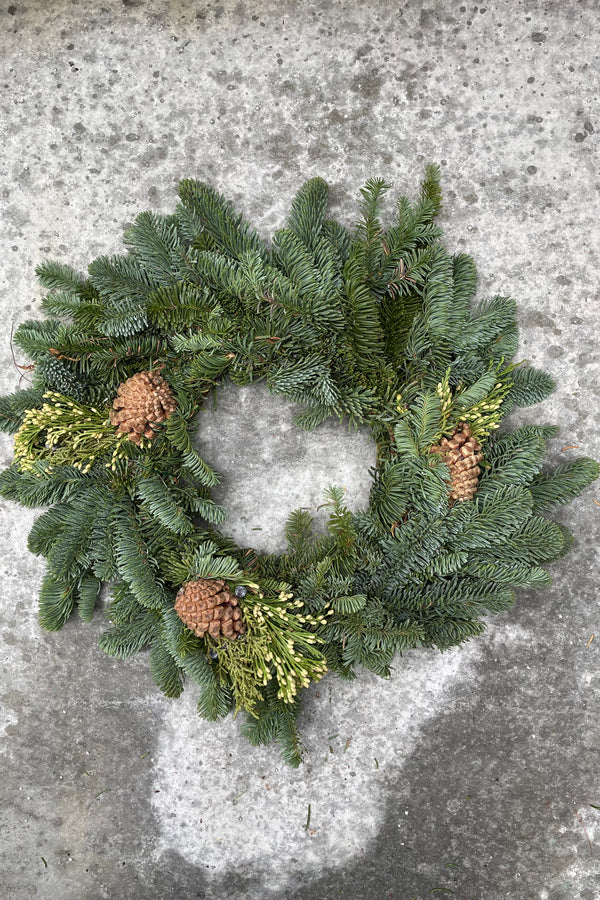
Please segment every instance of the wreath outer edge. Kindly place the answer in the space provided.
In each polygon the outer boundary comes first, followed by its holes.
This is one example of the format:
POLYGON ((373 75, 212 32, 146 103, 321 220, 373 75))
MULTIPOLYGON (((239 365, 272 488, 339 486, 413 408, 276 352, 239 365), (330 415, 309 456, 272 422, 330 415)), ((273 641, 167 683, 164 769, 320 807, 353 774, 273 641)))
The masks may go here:
POLYGON ((439 168, 427 165, 417 200, 400 197, 391 226, 380 218, 388 184, 372 178, 361 191, 361 218, 353 233, 326 217, 328 187, 320 177, 305 182, 293 201, 287 222, 268 245, 216 190, 193 179, 179 183, 180 202, 172 216, 142 212, 124 237, 127 253, 93 260, 86 278, 60 262, 47 261, 37 268, 46 319, 23 322, 13 341, 32 361, 30 386, 0 399, 0 428, 15 435, 15 460, 0 476, 0 494, 27 507, 47 507, 31 528, 27 547, 48 561, 40 592, 40 625, 58 631, 75 611, 89 623, 106 583, 111 593, 104 609, 110 623, 99 644, 110 655, 125 659, 147 647, 151 674, 166 697, 178 697, 187 679, 200 687, 198 714, 213 720, 241 710, 243 732, 254 745, 277 740, 287 762, 298 766, 303 754, 297 723, 302 690, 329 671, 351 679, 362 666, 386 678, 395 656, 415 647, 449 648, 483 632, 482 616, 510 608, 517 587, 542 587, 552 580, 544 565, 566 554, 574 539, 565 527, 544 515, 558 505, 571 502, 599 476, 599 464, 586 457, 573 458, 550 471, 543 464, 547 441, 558 433, 553 425, 525 425, 510 432, 502 423, 512 409, 540 403, 555 387, 548 373, 512 361, 517 351, 516 303, 502 296, 474 304, 477 281, 473 259, 446 251, 435 219, 441 208, 439 168), (287 552, 275 556, 237 545, 217 530, 227 511, 210 496, 220 477, 193 447, 197 411, 225 377, 240 386, 264 379, 269 390, 302 405, 295 424, 309 431, 332 415, 352 428, 367 425, 378 449, 368 508, 350 513, 341 488, 330 486, 324 499, 330 513, 326 534, 316 533, 308 511, 292 511, 286 526, 287 552))

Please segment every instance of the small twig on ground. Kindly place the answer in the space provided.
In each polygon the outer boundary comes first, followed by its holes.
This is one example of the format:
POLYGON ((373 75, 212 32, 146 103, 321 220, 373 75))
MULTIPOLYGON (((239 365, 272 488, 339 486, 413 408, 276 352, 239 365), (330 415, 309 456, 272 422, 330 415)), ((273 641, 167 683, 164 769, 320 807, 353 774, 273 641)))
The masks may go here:
POLYGON ((590 839, 586 826, 579 812, 580 811, 576 811, 576 817, 578 821, 581 825, 585 835, 587 841, 589 846, 591 856, 595 857, 593 846, 590 839))
POLYGON ((311 815, 311 805, 309 802, 308 807, 307 818, 306 823, 303 830, 307 831, 309 830, 311 815))
POLYGON ((11 323, 10 344, 10 348, 14 366, 18 370, 22 370, 20 379, 19 380, 19 386, 26 371, 31 371, 35 369, 35 364, 23 365, 19 365, 16 361, 14 350, 13 342, 14 326, 14 318, 11 323))

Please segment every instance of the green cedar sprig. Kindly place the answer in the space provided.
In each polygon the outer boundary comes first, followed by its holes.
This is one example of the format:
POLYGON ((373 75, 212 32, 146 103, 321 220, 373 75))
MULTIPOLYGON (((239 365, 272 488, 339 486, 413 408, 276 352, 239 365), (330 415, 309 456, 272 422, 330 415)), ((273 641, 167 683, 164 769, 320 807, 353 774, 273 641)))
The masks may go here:
POLYGON ((254 584, 248 584, 249 592, 240 604, 247 632, 237 641, 220 641, 207 638, 207 644, 215 648, 222 668, 231 680, 237 710, 242 709, 256 717, 256 707, 262 696, 260 686, 266 686, 273 678, 278 683, 277 698, 287 704, 294 703, 301 689, 322 678, 328 666, 319 646, 324 642, 314 632, 326 623, 326 617, 332 610, 314 616, 304 609, 302 600, 293 600, 293 594, 284 588, 275 596, 268 596, 254 584))
POLYGON ((75 400, 52 391, 46 391, 43 395, 44 402, 41 408, 28 409, 15 436, 15 463, 24 472, 34 472, 41 477, 37 463, 46 462, 46 471, 51 471, 55 466, 68 465, 87 474, 96 462, 110 454, 110 460, 104 464, 115 471, 118 460, 128 458, 128 435, 116 431, 110 422, 107 411, 85 406, 75 400))

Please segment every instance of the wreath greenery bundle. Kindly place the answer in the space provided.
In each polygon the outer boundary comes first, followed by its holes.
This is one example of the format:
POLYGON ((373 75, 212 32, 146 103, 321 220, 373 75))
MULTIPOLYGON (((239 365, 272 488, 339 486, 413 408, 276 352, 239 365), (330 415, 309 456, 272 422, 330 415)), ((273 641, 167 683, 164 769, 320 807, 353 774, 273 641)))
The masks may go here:
POLYGON ((557 429, 541 424, 496 431, 509 410, 541 401, 554 387, 546 373, 511 361, 518 347, 514 301, 500 296, 472 307, 477 278, 472 258, 444 250, 435 218, 441 204, 438 168, 429 166, 416 203, 400 197, 393 226, 383 227, 379 208, 388 185, 373 179, 362 190, 362 218, 354 234, 325 217, 328 191, 322 179, 309 180, 294 199, 286 227, 276 233, 270 246, 212 188, 191 179, 180 182, 180 203, 172 216, 143 212, 125 236, 127 254, 95 259, 86 279, 66 265, 48 261, 38 268, 47 320, 24 322, 14 341, 34 362, 31 386, 0 400, 0 425, 15 436, 15 462, 0 475, 0 493, 29 507, 49 506, 32 527, 28 548, 49 561, 40 596, 40 622, 48 630, 60 629, 76 608, 82 620, 91 620, 104 581, 112 593, 105 607, 111 625, 100 640, 103 651, 123 659, 149 646, 150 672, 167 697, 179 696, 186 678, 200 686, 199 713, 212 720, 243 709, 245 734, 255 744, 277 739, 288 762, 298 764, 302 753, 296 727, 300 690, 329 670, 350 679, 360 665, 386 677, 395 654, 420 646, 446 649, 482 632, 481 616, 509 608, 515 586, 544 586, 551 578, 541 565, 562 555, 572 542, 567 529, 540 514, 557 504, 568 503, 598 476, 599 466, 587 457, 572 460, 551 471, 541 470, 546 441, 557 429), (293 511, 285 528, 289 549, 281 555, 264 555, 236 545, 217 530, 226 511, 210 497, 218 476, 193 447, 196 413, 224 377, 241 386, 264 378, 269 390, 303 405, 295 424, 311 430, 329 416, 369 428, 378 450, 368 509, 351 514, 338 487, 326 491, 330 512, 327 533, 316 533, 307 511, 293 511))

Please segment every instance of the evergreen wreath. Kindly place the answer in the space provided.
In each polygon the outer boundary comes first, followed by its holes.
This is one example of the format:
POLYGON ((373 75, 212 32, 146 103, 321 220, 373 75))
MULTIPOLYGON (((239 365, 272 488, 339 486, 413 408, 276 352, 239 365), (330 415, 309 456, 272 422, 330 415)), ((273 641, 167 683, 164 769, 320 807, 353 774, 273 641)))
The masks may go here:
POLYGON ((47 293, 41 305, 48 319, 25 321, 15 333, 15 342, 33 362, 32 385, 0 400, 0 425, 15 436, 15 460, 0 476, 0 494, 29 507, 50 507, 34 523, 27 546, 49 562, 40 592, 40 623, 47 630, 60 630, 76 608, 82 621, 91 621, 104 581, 111 586, 105 610, 111 625, 99 642, 105 653, 124 659, 148 647, 151 675, 168 698, 180 695, 186 677, 200 687, 199 714, 213 720, 242 709, 244 733, 254 745, 279 740, 285 760, 297 766, 302 754, 296 724, 301 689, 329 670, 350 679, 361 665, 385 678, 395 656, 415 647, 449 648, 483 632, 482 615, 509 609, 517 586, 541 587, 552 580, 542 565, 565 554, 573 539, 566 528, 541 514, 575 498, 599 475, 595 460, 575 458, 548 472, 541 468, 546 442, 558 429, 543 424, 496 431, 511 409, 540 402, 555 386, 547 373, 511 361, 518 347, 514 300, 497 296, 473 306, 477 275, 471 257, 445 251, 434 219, 441 206, 438 167, 428 166, 416 203, 401 196, 393 226, 383 227, 379 213, 388 184, 371 179, 362 190, 362 216, 354 235, 325 216, 329 189, 319 177, 306 182, 294 199, 287 224, 268 246, 214 189, 193 179, 181 181, 175 214, 141 213, 125 236, 127 254, 95 259, 86 279, 64 264, 45 261, 36 272, 47 293), (366 423, 378 448, 368 508, 351 514, 339 487, 328 488, 329 519, 326 534, 316 533, 308 511, 293 511, 286 526, 287 553, 268 556, 237 545, 217 530, 227 512, 210 497, 219 477, 193 447, 196 414, 224 377, 240 386, 265 379, 269 390, 303 405, 294 423, 309 431, 332 415, 354 427, 366 423))

